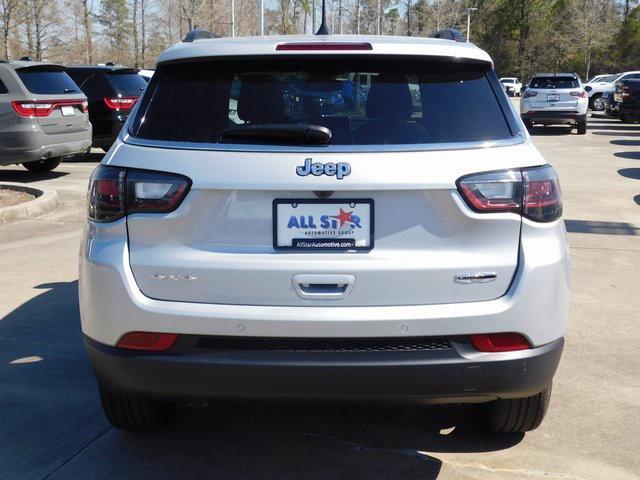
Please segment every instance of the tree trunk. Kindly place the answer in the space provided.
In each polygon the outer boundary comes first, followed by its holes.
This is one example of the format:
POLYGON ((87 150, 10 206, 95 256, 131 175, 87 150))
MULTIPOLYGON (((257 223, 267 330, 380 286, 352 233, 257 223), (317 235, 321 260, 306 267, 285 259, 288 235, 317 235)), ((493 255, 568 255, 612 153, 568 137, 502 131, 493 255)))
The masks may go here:
POLYGON ((35 45, 35 51, 36 61, 42 61, 42 38, 43 34, 41 20, 41 6, 38 0, 33 0, 33 21, 34 25, 35 45))
POLYGON ((142 0, 141 3, 141 67, 145 69, 146 63, 146 8, 147 4, 145 3, 149 0, 142 0))
POLYGON ((411 11, 412 7, 411 0, 407 0, 407 36, 411 36, 411 11))
POLYGON ((134 51, 134 64, 135 68, 139 68, 140 63, 139 58, 139 51, 138 28, 138 0, 133 0, 132 23, 132 31, 134 51))
POLYGON ((361 0, 357 0, 356 5, 356 34, 360 34, 360 20, 361 12, 360 14, 361 6, 361 0))
POLYGON ((92 31, 90 11, 88 4, 89 0, 82 0, 83 14, 83 24, 85 39, 85 59, 88 64, 93 64, 92 39, 92 31))

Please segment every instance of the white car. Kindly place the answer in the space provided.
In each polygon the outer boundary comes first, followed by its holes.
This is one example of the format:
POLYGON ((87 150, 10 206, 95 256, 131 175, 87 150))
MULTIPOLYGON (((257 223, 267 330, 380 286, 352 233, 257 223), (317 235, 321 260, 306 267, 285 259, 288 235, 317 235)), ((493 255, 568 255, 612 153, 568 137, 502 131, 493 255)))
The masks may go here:
POLYGON ((604 93, 607 92, 614 91, 616 82, 621 80, 640 79, 640 71, 630 71, 621 73, 610 75, 600 79, 596 82, 593 80, 585 85, 585 89, 589 96, 589 107, 595 111, 602 111, 606 108, 602 98, 604 93))
POLYGON ((573 73, 547 73, 535 75, 529 83, 520 103, 520 115, 528 130, 536 124, 544 125, 563 124, 575 125, 578 134, 585 134, 587 121, 588 97, 578 75, 573 73))
POLYGON ((143 430, 161 426, 170 418, 177 402, 224 397, 323 399, 433 403, 473 403, 486 427, 497 432, 522 432, 538 427, 549 404, 552 380, 561 355, 569 307, 569 256, 562 215, 562 201, 557 174, 536 149, 507 97, 503 94, 489 54, 468 42, 412 37, 311 35, 187 40, 161 54, 155 75, 114 144, 92 175, 88 195, 88 215, 80 253, 79 299, 86 349, 98 380, 103 408, 109 421, 118 428, 143 430), (356 102, 353 75, 371 75, 367 98, 356 102), (295 85, 296 102, 286 98, 295 85))
POLYGON ((508 95, 513 96, 520 96, 522 89, 522 83, 515 77, 504 77, 499 80, 501 84, 503 84, 508 95))
POLYGON ((143 69, 138 71, 138 74, 144 78, 147 82, 152 78, 154 73, 155 73, 155 70, 147 69, 143 69))

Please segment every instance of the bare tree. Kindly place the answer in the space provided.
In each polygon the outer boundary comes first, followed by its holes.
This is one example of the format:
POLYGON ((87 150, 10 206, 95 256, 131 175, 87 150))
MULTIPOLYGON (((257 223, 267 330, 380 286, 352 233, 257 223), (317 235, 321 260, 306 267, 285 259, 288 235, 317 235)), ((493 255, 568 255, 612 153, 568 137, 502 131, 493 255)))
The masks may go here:
POLYGON ((82 22, 84 31, 85 45, 85 61, 90 64, 93 63, 93 52, 92 29, 92 18, 91 18, 93 6, 93 2, 89 0, 80 0, 82 7, 82 22))
POLYGON ((615 6, 611 0, 573 0, 571 9, 569 15, 569 20, 575 41, 582 52, 584 61, 584 78, 588 80, 590 76, 592 57, 595 50, 606 45, 612 35, 609 23, 615 10, 615 6))
POLYGON ((5 59, 9 60, 9 36, 12 30, 16 27, 15 18, 16 11, 19 7, 21 3, 21 0, 0 0, 0 20, 2 23, 2 29, 4 53, 5 59))

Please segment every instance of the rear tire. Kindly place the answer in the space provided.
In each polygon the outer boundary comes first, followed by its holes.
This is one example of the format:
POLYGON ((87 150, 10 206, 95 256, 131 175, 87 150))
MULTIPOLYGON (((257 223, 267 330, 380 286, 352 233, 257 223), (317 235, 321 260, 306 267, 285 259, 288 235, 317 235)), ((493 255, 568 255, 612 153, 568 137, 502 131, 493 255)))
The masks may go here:
POLYGON ((545 416, 549 405, 552 387, 550 385, 540 393, 529 397, 512 399, 501 399, 485 404, 478 405, 479 412, 479 418, 485 428, 498 433, 510 433, 525 432, 533 430, 539 427, 545 416))
POLYGON ((116 392, 101 384, 99 388, 101 403, 105 415, 111 424, 115 427, 123 430, 136 431, 147 431, 159 428, 167 424, 172 417, 175 411, 175 404, 170 404, 162 403, 144 396, 138 396, 124 395, 116 392))
POLYGON ((46 159, 24 163, 22 164, 25 168, 31 172, 38 173, 48 172, 56 168, 61 162, 61 158, 50 158, 46 159))
POLYGON ((577 132, 579 135, 583 135, 586 134, 587 130, 587 126, 586 122, 581 122, 577 124, 577 132))
POLYGON ((633 123, 633 119, 628 115, 624 114, 620 114, 620 119, 622 123, 633 123))

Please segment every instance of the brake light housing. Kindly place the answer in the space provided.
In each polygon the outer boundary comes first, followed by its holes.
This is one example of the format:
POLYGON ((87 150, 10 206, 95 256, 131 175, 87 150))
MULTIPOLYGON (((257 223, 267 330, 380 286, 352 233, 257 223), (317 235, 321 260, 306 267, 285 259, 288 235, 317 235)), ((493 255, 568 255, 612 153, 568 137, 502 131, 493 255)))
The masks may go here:
POLYGON ((517 213, 524 217, 537 222, 550 222, 562 217, 562 196, 559 181, 554 169, 548 165, 543 166, 472 174, 462 177, 456 182, 459 193, 471 209, 479 213, 517 213))
POLYGON ((37 100, 15 101, 11 102, 12 107, 19 116, 28 118, 35 117, 47 117, 56 109, 63 106, 76 106, 84 113, 88 112, 88 101, 78 100, 56 99, 54 100, 37 100))
POLYGON ((139 213, 168 213, 178 208, 186 196, 191 186, 191 180, 184 176, 172 173, 99 165, 94 171, 90 179, 87 198, 89 219, 98 222, 112 222, 130 214, 139 213))
POLYGON ((524 92, 523 97, 524 98, 528 98, 537 96, 537 92, 533 91, 530 91, 528 90, 524 92))
POLYGON ((139 97, 135 96, 119 96, 117 97, 104 97, 103 100, 109 109, 117 111, 125 110, 126 111, 130 110, 135 104, 139 97))
POLYGON ((276 51, 364 51, 362 50, 369 51, 373 49, 371 44, 367 42, 289 42, 287 43, 281 43, 276 46, 276 51))
POLYGON ((582 98, 587 98, 587 92, 585 91, 574 91, 570 92, 571 97, 572 96, 582 98))

